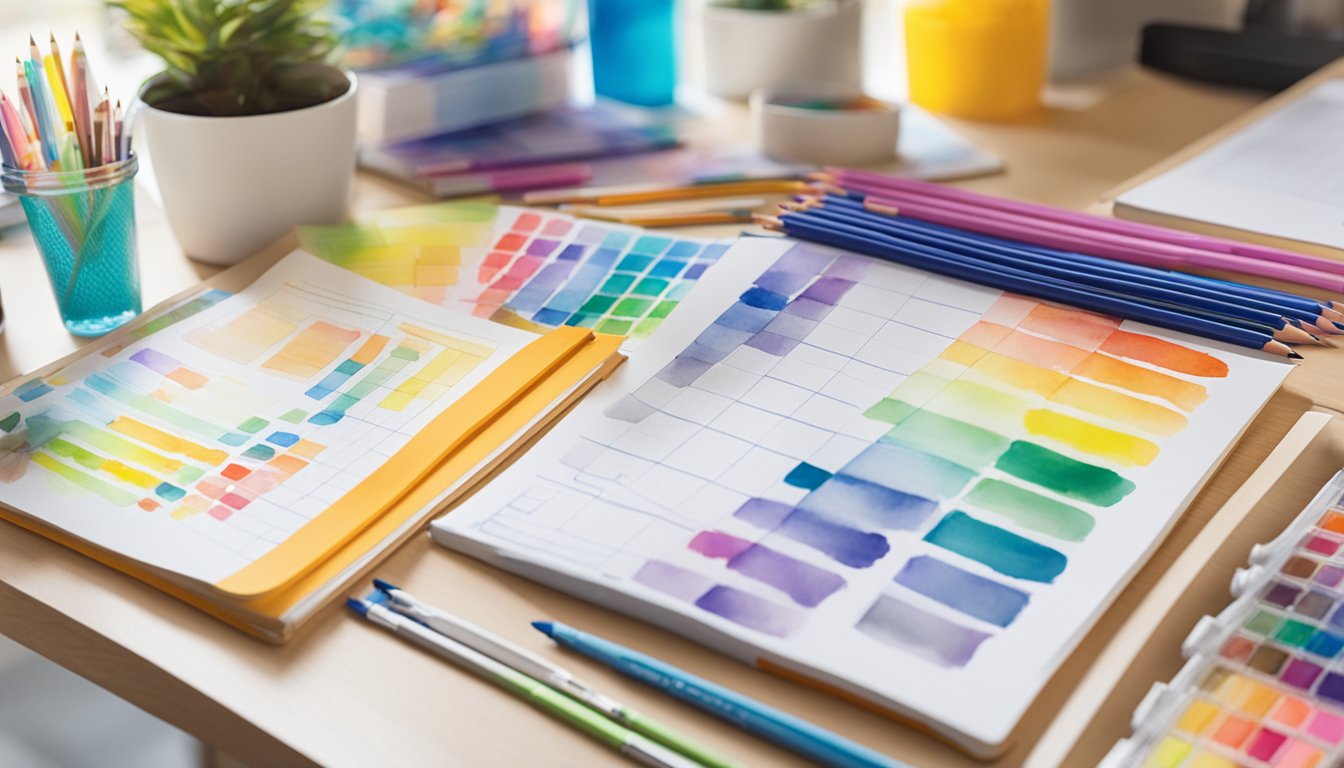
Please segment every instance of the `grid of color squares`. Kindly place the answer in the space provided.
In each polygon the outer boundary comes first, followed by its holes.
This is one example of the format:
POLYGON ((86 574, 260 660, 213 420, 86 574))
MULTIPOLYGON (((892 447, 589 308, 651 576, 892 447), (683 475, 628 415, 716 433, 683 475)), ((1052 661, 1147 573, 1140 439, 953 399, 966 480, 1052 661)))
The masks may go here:
MULTIPOLYGON (((864 415, 890 427, 877 441, 835 470, 799 462, 783 480, 807 493, 793 504, 752 497, 734 515, 752 525, 806 545, 851 568, 869 568, 891 551, 886 536, 903 532, 935 546, 932 554, 910 558, 856 626, 862 633, 944 666, 964 666, 992 632, 1010 625, 1031 598, 1031 585, 1050 584, 1069 562, 1055 544, 1082 541, 1094 527, 1095 515, 1135 490, 1123 469, 1150 464, 1159 452, 1157 441, 1185 428, 1186 414, 1206 398, 1202 385, 1181 377, 1225 377, 1227 366, 1215 357, 1155 338, 1120 330, 1117 320, 1004 295, 931 363, 911 375, 864 415), (922 610, 906 594, 933 600, 966 617, 964 624, 922 610), (1161 396, 1158 403, 1137 394, 1161 396)), ((676 388, 689 386, 742 344, 782 358, 804 342, 843 297, 861 281, 873 262, 798 247, 787 253, 657 377, 676 388)), ((730 595, 718 584, 693 597, 697 606, 771 634, 788 635, 804 623, 799 607, 812 608, 847 584, 840 574, 788 558, 762 544, 707 529, 691 539, 690 548, 787 595, 796 606, 790 609, 756 595, 730 595)), ((658 590, 667 582, 670 564, 657 561, 636 578, 658 590)), ((639 418, 644 411, 632 405, 629 416, 639 418)))
POLYGON ((521 318, 544 328, 568 325, 592 328, 600 332, 644 338, 653 333, 705 271, 727 249, 727 245, 652 234, 535 212, 519 212, 507 232, 500 236, 480 266, 478 279, 487 286, 475 299, 475 314, 511 324, 511 318, 521 318))
POLYGON ((564 325, 590 327, 600 332, 637 337, 648 337, 681 301, 707 268, 728 248, 726 244, 649 234, 627 227, 578 220, 562 214, 473 203, 449 203, 383 212, 351 226, 302 228, 300 234, 303 247, 327 261, 441 306, 460 307, 479 317, 537 332, 564 325))
POLYGON ((1313 768, 1340 765, 1344 758, 1344 510, 1336 493, 1332 508, 1306 510, 1311 522, 1303 534, 1286 541, 1289 556, 1264 574, 1216 620, 1217 631, 1200 637, 1191 660, 1150 718, 1141 724, 1139 737, 1147 746, 1107 765, 1141 765, 1147 768, 1313 768))
MULTIPOLYGON (((494 353, 493 348, 403 321, 348 300, 289 284, 245 310, 184 332, 182 340, 215 359, 217 372, 236 366, 234 375, 198 371, 151 341, 118 348, 102 366, 74 382, 32 380, 15 391, 20 401, 48 405, 23 417, 17 410, 0 418, 0 432, 23 437, 22 451, 12 451, 0 442, 0 482, 14 482, 31 464, 115 506, 163 513, 178 521, 199 516, 233 525, 209 529, 208 534, 239 554, 255 553, 277 544, 355 484, 355 475, 343 471, 376 455, 382 461, 410 436, 386 425, 392 415, 407 417, 424 409, 494 353), (374 410, 380 423, 348 424, 348 414, 367 400, 360 412, 374 410), (290 384, 249 386, 249 370, 263 372, 290 384), (332 303, 352 308, 338 320, 325 317, 332 303), (352 326, 359 317, 385 333, 352 326), (334 438, 323 437, 339 424, 345 431, 334 438), (301 484, 292 482, 299 473, 312 467, 301 484), (328 451, 330 442, 341 443, 343 451, 328 451), (344 446, 357 435, 365 445, 344 446)), ((162 327, 215 304, 226 294, 201 297, 155 323, 162 327)))

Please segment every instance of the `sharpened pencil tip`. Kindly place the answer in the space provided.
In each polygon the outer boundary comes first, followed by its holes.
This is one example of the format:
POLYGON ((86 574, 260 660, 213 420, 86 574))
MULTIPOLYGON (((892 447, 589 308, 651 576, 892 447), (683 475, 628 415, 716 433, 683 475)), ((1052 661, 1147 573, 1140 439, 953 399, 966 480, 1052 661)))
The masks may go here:
POLYGON ((374 577, 373 583, 378 590, 384 592, 390 592, 395 590, 399 590, 400 588, 383 580, 374 577))
POLYGON ((549 637, 553 636, 553 622, 545 621, 535 621, 530 623, 534 628, 549 637))
POLYGON ((355 598, 347 598, 346 603, 347 607, 362 616, 367 615, 369 606, 365 601, 355 598))
POLYGON ((1291 359, 1296 359, 1298 360, 1305 359, 1305 357, 1293 351, 1290 351, 1287 356, 1291 359))

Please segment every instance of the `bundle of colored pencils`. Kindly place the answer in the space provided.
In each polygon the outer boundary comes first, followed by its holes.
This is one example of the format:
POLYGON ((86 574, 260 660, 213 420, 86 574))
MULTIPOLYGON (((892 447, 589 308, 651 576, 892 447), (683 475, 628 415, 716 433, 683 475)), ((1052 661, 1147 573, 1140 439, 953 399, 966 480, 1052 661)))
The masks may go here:
POLYGON ((560 204, 562 210, 577 216, 652 228, 742 222, 749 222, 765 202, 759 195, 784 195, 810 191, 810 184, 796 179, 731 179, 721 181, 671 185, 626 185, 529 192, 523 196, 523 202, 530 204, 560 204))
POLYGON ((1312 276, 1320 288, 1344 289, 1344 264, 1329 262, 1325 272, 1300 253, 1265 266, 1263 255, 1248 256, 1235 250, 1243 244, 1208 239, 1145 225, 1131 231, 1129 223, 985 196, 926 183, 901 180, 867 172, 847 171, 825 174, 814 192, 782 205, 781 216, 757 218, 763 225, 797 237, 839 247, 953 277, 1297 359, 1289 344, 1328 344, 1321 338, 1344 333, 1344 305, 1271 289, 1188 274, 1171 267, 1235 268, 1254 274, 1312 276))
POLYGON ((0 162, 11 168, 28 171, 79 171, 125 160, 129 155, 129 137, 124 134, 121 101, 113 103, 105 87, 100 93, 89 66, 82 41, 76 33, 67 71, 54 35, 50 39, 50 53, 44 56, 31 36, 28 61, 16 57, 18 105, 0 90, 0 162))

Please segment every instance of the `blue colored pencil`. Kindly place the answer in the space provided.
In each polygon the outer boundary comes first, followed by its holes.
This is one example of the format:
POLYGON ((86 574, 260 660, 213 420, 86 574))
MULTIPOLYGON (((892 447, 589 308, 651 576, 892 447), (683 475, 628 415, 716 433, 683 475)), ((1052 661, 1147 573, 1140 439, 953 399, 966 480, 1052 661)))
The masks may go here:
POLYGON ((1306 324, 1305 330, 1339 334, 1341 329, 1321 312, 1321 303, 1307 297, 1167 270, 1066 251, 969 231, 899 215, 880 206, 871 207, 851 198, 827 195, 819 202, 804 199, 810 211, 832 209, 852 214, 857 219, 904 232, 918 232, 968 246, 980 246, 1005 255, 1024 259, 1031 263, 1049 263, 1085 274, 1095 274, 1224 302, 1237 298, 1237 303, 1248 308, 1271 312, 1306 324))
POLYGON ((660 660, 560 623, 538 621, 531 625, 562 646, 573 649, 629 676, 820 763, 838 768, 905 768, 904 764, 811 723, 776 709, 733 690, 698 677, 660 660))
POLYGON ((1107 295, 1094 288, 1065 284, 1023 270, 987 264, 939 250, 900 242, 886 242, 861 229, 844 225, 805 219, 797 214, 785 214, 777 218, 759 217, 761 223, 801 238, 855 251, 950 277, 997 287, 1106 314, 1111 314, 1194 335, 1297 359, 1302 359, 1286 345, 1273 339, 1269 334, 1234 326, 1136 300, 1107 295))
POLYGON ((994 243, 986 243, 952 232, 929 232, 905 222, 862 211, 834 210, 821 205, 796 211, 802 215, 814 216, 842 224, 850 224, 895 239, 942 249, 952 253, 985 262, 1017 268, 1070 283, 1083 283, 1123 296, 1130 296, 1172 308, 1188 308, 1200 314, 1208 313, 1222 321, 1244 320, 1256 327, 1268 328, 1275 339, 1286 342, 1314 342, 1314 337, 1285 320, 1283 313, 1275 308, 1266 309, 1248 302, 1240 303, 1228 302, 1225 297, 1203 295, 1203 291, 1187 289, 1157 280, 1149 276, 1108 274, 1104 268, 1075 264, 1047 253, 1036 253, 994 243))
MULTIPOLYGON (((1303 311, 1318 312, 1323 308, 1330 310, 1333 306, 1331 302, 1323 302, 1289 292, 1231 281, 1217 279, 1175 270, 1169 270, 1087 254, 1051 249, 1031 243, 977 233, 972 233, 977 236, 1008 243, 1046 249, 1086 263, 1109 265, 1112 269, 1140 274, 1160 273, 1182 284, 1215 288, 1244 297, 1259 298, 1290 304, 1303 311)), ((826 195, 826 203, 857 209, 865 209, 887 216, 899 216, 903 221, 918 222, 932 227, 956 228, 924 221, 899 213, 899 206, 893 207, 871 202, 861 193, 852 192, 846 195, 826 195)), ((1325 315, 1324 319, 1335 325, 1334 321, 1344 320, 1344 315, 1325 315)))

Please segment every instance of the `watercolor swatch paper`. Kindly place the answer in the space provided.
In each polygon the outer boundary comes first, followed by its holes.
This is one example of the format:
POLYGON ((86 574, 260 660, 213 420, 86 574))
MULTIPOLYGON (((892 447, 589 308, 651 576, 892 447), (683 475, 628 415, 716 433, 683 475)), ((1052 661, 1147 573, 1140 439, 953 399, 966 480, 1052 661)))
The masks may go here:
POLYGON ((566 325, 590 328, 598 332, 644 339, 653 333, 727 247, 725 243, 648 232, 631 227, 576 219, 559 213, 472 202, 431 205, 371 213, 350 225, 299 228, 302 247, 323 259, 428 302, 506 325, 538 332, 566 325))
POLYGON ((1040 302, 828 248, 779 239, 740 239, 678 314, 600 391, 500 478, 433 526, 445 544, 653 621, 754 663, 779 666, 921 720, 972 751, 987 753, 1003 741, 1042 686, 1160 538, 1292 366, 1147 327, 1040 302))
POLYGON ((213 585, 267 556, 365 480, 437 416, 535 338, 531 335, 472 317, 448 315, 302 253, 294 253, 236 296, 214 290, 184 303, 115 344, 82 358, 55 374, 28 381, 0 399, 0 503, 40 519, 74 537, 160 571, 213 585))

